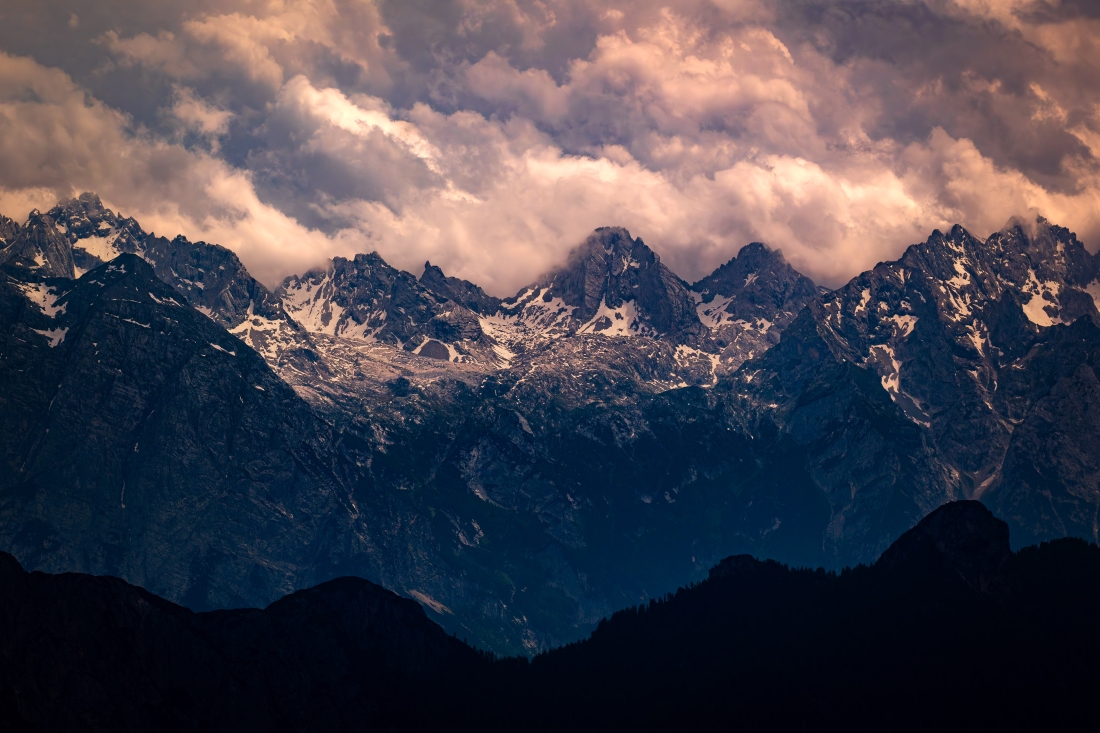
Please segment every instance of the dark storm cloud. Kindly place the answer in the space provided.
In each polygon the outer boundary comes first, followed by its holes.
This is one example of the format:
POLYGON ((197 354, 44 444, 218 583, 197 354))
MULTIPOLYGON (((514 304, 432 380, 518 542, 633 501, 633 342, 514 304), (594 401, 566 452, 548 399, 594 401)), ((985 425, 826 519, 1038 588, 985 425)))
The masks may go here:
MULTIPOLYGON (((406 142, 376 126, 360 131, 342 126, 318 109, 318 92, 302 77, 296 77, 280 94, 257 134, 264 144, 257 147, 248 160, 260 193, 307 225, 332 233, 347 226, 349 222, 337 213, 326 215, 325 210, 348 201, 363 200, 381 202, 398 215, 411 193, 444 185, 443 179, 421 158, 411 154, 406 142)), ((390 109, 372 110, 376 115, 389 117, 390 109)))
POLYGON ((178 2, 10 0, 0 11, 0 203, 9 210, 87 187, 160 228, 224 242, 268 281, 334 254, 375 249, 399 266, 415 267, 427 259, 506 294, 549 266, 596 225, 624 224, 646 238, 683 277, 697 278, 753 239, 768 240, 813 277, 834 284, 956 220, 984 235, 1014 215, 1041 211, 1093 240, 1100 232, 1100 24, 1094 4, 1051 0, 686 0, 677 3, 568 0, 325 0, 317 2, 230 0, 178 2))
MULTIPOLYGON (((1067 130, 1065 122, 1081 122, 1093 113, 1097 89, 1094 63, 1059 63, 1049 49, 1033 43, 1020 28, 952 11, 949 3, 795 0, 778 5, 777 32, 791 47, 807 44, 839 64, 849 64, 859 71, 855 83, 864 87, 880 102, 883 114, 868 131, 874 136, 908 142, 926 138, 932 128, 942 127, 953 136, 972 139, 981 151, 1000 165, 1020 170, 1045 185, 1073 190, 1077 181, 1061 167, 1066 157, 1092 158, 1088 147, 1067 130), (1063 105, 1067 119, 1035 118, 1036 84, 1063 105)), ((1042 21, 1052 25, 1080 15, 1069 8, 1044 6, 1042 21)))

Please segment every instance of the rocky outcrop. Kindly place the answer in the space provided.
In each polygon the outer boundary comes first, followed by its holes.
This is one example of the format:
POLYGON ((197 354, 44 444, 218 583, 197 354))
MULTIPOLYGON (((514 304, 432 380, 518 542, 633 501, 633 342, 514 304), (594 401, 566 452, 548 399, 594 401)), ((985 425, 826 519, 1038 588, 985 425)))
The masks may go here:
POLYGON ((410 274, 391 267, 375 253, 356 256, 353 260, 336 257, 328 268, 285 279, 276 294, 292 316, 310 332, 384 343, 433 358, 451 359, 452 355, 446 344, 457 350, 456 354, 466 354, 483 335, 477 315, 464 306, 433 293, 410 274))
POLYGON ((11 241, 0 253, 0 263, 8 263, 28 269, 43 277, 73 278, 75 270, 72 250, 59 232, 53 218, 36 210, 31 212, 27 223, 14 232, 9 224, 6 228, 11 241))
POLYGON ((478 314, 487 316, 495 314, 500 308, 501 300, 487 294, 478 286, 468 281, 444 275, 442 269, 426 261, 424 271, 419 279, 420 284, 439 297, 452 301, 478 314))

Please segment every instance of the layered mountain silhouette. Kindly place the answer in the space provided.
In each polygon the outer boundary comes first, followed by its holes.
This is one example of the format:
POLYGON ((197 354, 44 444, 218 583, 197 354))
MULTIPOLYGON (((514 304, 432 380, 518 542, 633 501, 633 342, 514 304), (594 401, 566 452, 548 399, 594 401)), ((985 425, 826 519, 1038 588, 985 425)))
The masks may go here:
POLYGON ((1096 361, 1100 344, 1096 260, 1069 231, 1045 222, 1016 222, 982 241, 956 226, 833 291, 818 288, 766 245, 753 244, 694 286, 680 281, 641 240, 618 228, 597 229, 563 264, 511 298, 497 299, 427 263, 420 278, 391 267, 375 254, 356 255, 266 289, 224 247, 154 236, 86 194, 20 223, 0 221, 0 426, 4 441, 0 487, 0 546, 30 569, 114 574, 194 609, 266 605, 287 592, 342 575, 359 575, 421 602, 442 626, 499 653, 533 652, 580 638, 610 611, 648 600, 707 572, 721 557, 742 553, 827 569, 872 562, 897 538, 946 501, 978 498, 1009 522, 1014 542, 1028 544, 1070 535, 1097 541, 1096 361))
POLYGON ((1067 726, 1092 718, 1092 691, 1100 678, 1100 635, 1094 621, 1100 609, 1100 548, 1069 538, 1012 553, 1008 527, 978 502, 947 503, 899 538, 875 564, 830 574, 737 555, 722 560, 703 581, 604 619, 588 639, 534 657, 495 659, 442 632, 416 603, 359 578, 341 578, 289 595, 265 608, 194 613, 115 578, 25 572, 10 555, 0 554, 0 717, 9 730, 219 731, 472 728, 487 730, 727 729, 734 726, 883 728, 1067 726))

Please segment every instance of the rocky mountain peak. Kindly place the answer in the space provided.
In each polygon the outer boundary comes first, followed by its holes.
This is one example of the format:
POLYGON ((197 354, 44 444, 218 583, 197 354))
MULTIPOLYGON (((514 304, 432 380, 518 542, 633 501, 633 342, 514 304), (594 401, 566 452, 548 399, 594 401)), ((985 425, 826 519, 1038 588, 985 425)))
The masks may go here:
POLYGON ((433 265, 428 260, 425 264, 424 271, 419 280, 420 284, 437 296, 457 303, 480 315, 494 315, 500 308, 502 300, 489 295, 480 287, 468 281, 459 278, 446 276, 441 268, 433 265))
POLYGON ((20 229, 20 225, 15 221, 1 214, 0 215, 0 252, 2 252, 18 233, 20 229))
MULTIPOLYGON (((882 376, 884 386, 915 421, 927 423, 938 411, 940 399, 926 383, 928 374, 960 373, 936 354, 944 347, 979 371, 981 389, 993 389, 998 364, 1041 330, 1085 316, 1100 319, 1095 303, 1100 294, 1100 285, 1094 281, 1096 261, 1070 231, 1039 219, 1032 228, 1017 222, 983 240, 957 225, 945 234, 937 229, 925 242, 909 247, 898 261, 882 263, 825 297, 814 308, 821 335, 839 357, 872 366, 882 376), (908 365, 913 361, 922 362, 914 369, 908 365)), ((961 388, 970 391, 973 378, 961 378, 961 388)))
POLYGON ((744 246, 738 254, 707 277, 692 285, 691 290, 700 295, 703 303, 707 304, 711 318, 721 318, 724 313, 727 320, 742 320, 748 322, 764 319, 783 328, 789 324, 803 307, 819 293, 812 280, 791 267, 780 251, 772 249, 759 241, 744 246), (711 306, 717 297, 720 301, 711 306))
POLYGON ((1095 281, 1100 271, 1100 258, 1089 253, 1073 232, 1065 228, 1052 224, 1041 216, 1034 221, 1011 220, 1007 226, 989 238, 986 243, 1001 250, 1024 256, 1036 274, 1036 279, 1041 282, 1052 280, 1060 281, 1075 287, 1083 288, 1095 281))
POLYGON ((7 231, 10 244, 0 251, 0 261, 18 260, 43 277, 77 277, 124 254, 138 256, 153 269, 158 279, 174 288, 182 299, 276 363, 283 353, 303 353, 311 348, 308 337, 300 327, 287 317, 280 304, 262 284, 252 278, 235 253, 222 246, 190 241, 180 234, 171 240, 144 232, 136 220, 117 215, 94 193, 86 192, 75 198, 62 200, 45 215, 35 210, 25 226, 0 224, 0 237, 7 231))
POLYGON ((695 312, 695 303, 685 284, 661 262, 659 257, 640 238, 634 239, 626 229, 619 227, 604 227, 598 229, 570 253, 565 265, 544 277, 540 282, 505 304, 505 308, 518 308, 536 298, 559 309, 568 309, 574 327, 578 332, 611 335, 668 335, 679 340, 698 340, 705 331, 695 312))
POLYGON ((604 227, 598 229, 570 253, 566 265, 553 274, 550 297, 560 297, 565 305, 577 307, 574 316, 583 321, 593 317, 604 303, 613 310, 621 307, 623 302, 637 299, 643 273, 659 264, 659 258, 639 239, 633 240, 628 231, 619 227, 604 227))
POLYGON ((73 278, 75 270, 72 251, 59 231, 56 223, 50 216, 35 209, 31 213, 26 224, 18 229, 11 238, 11 243, 0 252, 0 262, 9 262, 34 271, 44 277, 73 278))
POLYGON ((69 231, 78 238, 90 236, 94 233, 97 224, 104 222, 114 223, 118 218, 111 210, 104 207, 100 198, 96 193, 84 192, 76 198, 61 201, 50 211, 50 215, 58 222, 64 224, 69 231))
MULTIPOLYGON (((292 276, 285 279, 276 294, 289 313, 310 332, 345 338, 388 343, 418 354, 451 361, 467 353, 469 348, 483 337, 477 314, 462 304, 436 294, 419 282, 415 276, 390 266, 376 253, 356 254, 352 260, 336 256, 326 269, 315 269, 302 276, 292 276)), ((439 272, 439 285, 445 289, 457 286, 439 272)), ((475 291, 466 289, 466 294, 476 299, 480 288, 475 291)))
POLYGON ((86 191, 76 198, 60 201, 48 214, 56 224, 58 230, 71 248, 77 276, 124 253, 144 254, 146 234, 134 220, 121 217, 103 205, 98 195, 86 191))
POLYGON ((204 314, 228 328, 238 327, 250 315, 279 319, 279 309, 264 286, 253 279, 235 253, 220 245, 190 241, 181 234, 169 239, 144 232, 134 219, 122 217, 103 205, 98 194, 86 192, 75 198, 61 201, 48 214, 69 242, 77 265, 77 274, 109 261, 124 253, 137 255, 153 266, 159 278, 173 286, 204 314))
POLYGON ((998 300, 1007 289, 1020 296, 1026 316, 1037 326, 1046 327, 1059 323, 1069 323, 1084 315, 1096 317, 1094 302, 1100 295, 1100 289, 1090 290, 1100 265, 1070 230, 1049 223, 1040 217, 1032 221, 1012 219, 1003 229, 982 240, 956 224, 946 235, 936 229, 925 243, 910 247, 899 261, 899 265, 914 269, 918 275, 946 284, 936 294, 939 308, 949 319, 962 322, 988 303, 998 300))

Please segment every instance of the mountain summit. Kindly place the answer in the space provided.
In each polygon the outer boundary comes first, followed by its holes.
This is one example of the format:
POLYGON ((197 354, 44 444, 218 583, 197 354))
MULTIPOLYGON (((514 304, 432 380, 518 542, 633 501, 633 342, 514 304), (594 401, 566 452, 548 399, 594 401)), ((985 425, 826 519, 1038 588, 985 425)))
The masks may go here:
POLYGON ((791 267, 779 251, 773 250, 763 243, 755 242, 744 246, 736 256, 690 287, 698 302, 697 309, 700 318, 711 330, 713 343, 718 347, 721 360, 734 368, 778 343, 780 335, 804 307, 818 295, 818 289, 812 281, 791 267))
POLYGON ((699 339, 703 331, 686 285, 661 262, 659 257, 639 238, 634 240, 626 229, 615 227, 598 228, 585 242, 570 253, 567 263, 532 287, 533 296, 548 302, 557 300, 571 310, 571 318, 581 333, 668 336, 678 341, 699 339))

